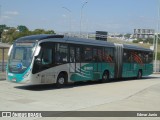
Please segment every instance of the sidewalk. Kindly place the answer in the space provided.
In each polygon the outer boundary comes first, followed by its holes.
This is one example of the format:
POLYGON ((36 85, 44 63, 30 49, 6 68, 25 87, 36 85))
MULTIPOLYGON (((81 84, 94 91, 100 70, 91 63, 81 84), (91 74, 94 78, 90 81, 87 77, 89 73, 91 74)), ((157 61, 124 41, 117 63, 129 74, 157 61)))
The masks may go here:
POLYGON ((0 80, 5 80, 6 78, 6 73, 4 72, 0 72, 0 80))

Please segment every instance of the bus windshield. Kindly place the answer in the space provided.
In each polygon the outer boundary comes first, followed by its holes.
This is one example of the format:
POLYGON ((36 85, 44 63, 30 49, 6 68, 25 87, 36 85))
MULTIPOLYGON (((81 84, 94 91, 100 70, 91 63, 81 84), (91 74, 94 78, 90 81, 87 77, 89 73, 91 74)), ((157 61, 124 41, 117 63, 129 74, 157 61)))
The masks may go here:
POLYGON ((22 42, 24 43, 15 43, 13 46, 13 48, 9 58, 9 65, 8 63, 9 72, 14 73, 21 73, 25 72, 30 65, 32 60, 33 55, 35 48, 35 43, 26 43, 22 42))

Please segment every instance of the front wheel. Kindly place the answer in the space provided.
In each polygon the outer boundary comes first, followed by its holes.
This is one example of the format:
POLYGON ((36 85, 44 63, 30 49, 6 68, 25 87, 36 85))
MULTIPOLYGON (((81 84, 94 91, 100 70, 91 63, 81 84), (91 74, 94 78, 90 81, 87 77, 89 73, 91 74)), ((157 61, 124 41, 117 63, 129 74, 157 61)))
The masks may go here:
POLYGON ((109 82, 109 72, 107 71, 105 71, 102 76, 102 82, 109 82))
POLYGON ((57 78, 57 82, 56 83, 57 87, 63 87, 65 84, 67 80, 65 75, 63 74, 59 74, 57 78))

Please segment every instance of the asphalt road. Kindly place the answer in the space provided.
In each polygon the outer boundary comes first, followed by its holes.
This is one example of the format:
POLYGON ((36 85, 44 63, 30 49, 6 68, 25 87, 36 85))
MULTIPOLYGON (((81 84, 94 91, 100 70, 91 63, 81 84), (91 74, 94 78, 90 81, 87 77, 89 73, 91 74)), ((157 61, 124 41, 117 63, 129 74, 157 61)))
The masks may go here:
MULTIPOLYGON (((78 83, 69 85, 64 88, 59 89, 54 85, 25 86, 20 84, 12 83, 2 80, 0 82, 0 111, 160 111, 160 74, 155 74, 137 81, 136 79, 118 81, 114 80, 114 82, 106 83, 91 82, 89 83, 78 83)), ((100 119, 106 120, 107 118, 98 118, 83 118, 85 120, 95 120, 100 119)), ((82 118, 55 118, 53 119, 64 119, 73 120, 77 119, 78 120, 82 118)), ((128 118, 108 118, 110 120, 114 119, 123 120, 128 120, 128 118)), ((46 118, 31 118, 29 120, 35 119, 38 120, 45 120, 46 118)), ((150 120, 150 118, 140 118, 143 120, 150 120)), ((160 118, 151 118, 154 120, 160 120, 160 118)), ((51 120, 54 118, 48 118, 47 119, 51 120)), ((135 119, 134 117, 129 119, 135 119)), ((16 119, 21 119, 20 117, 16 119)))

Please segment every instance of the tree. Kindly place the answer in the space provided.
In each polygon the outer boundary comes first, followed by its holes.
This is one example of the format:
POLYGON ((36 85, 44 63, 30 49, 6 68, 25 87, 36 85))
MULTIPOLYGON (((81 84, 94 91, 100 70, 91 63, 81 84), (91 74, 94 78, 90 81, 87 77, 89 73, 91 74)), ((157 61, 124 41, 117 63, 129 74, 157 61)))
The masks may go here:
POLYGON ((136 43, 143 42, 143 39, 139 38, 137 40, 133 40, 133 43, 136 43))
POLYGON ((131 35, 131 34, 128 33, 124 35, 124 37, 129 39, 131 35))
POLYGON ((12 43, 17 39, 21 37, 32 35, 41 34, 54 34, 56 33, 52 30, 45 31, 44 29, 36 29, 33 31, 29 31, 29 30, 26 26, 20 25, 16 28, 12 27, 8 27, 4 25, 5 26, 1 26, 1 29, 3 29, 2 34, 2 41, 8 43, 12 43), (8 30, 6 30, 4 32, 4 28, 8 30))
POLYGON ((52 30, 45 31, 44 29, 35 29, 33 32, 33 34, 54 34, 56 33, 52 30))
POLYGON ((17 27, 17 30, 19 30, 19 32, 25 32, 30 30, 25 26, 21 25, 20 25, 17 27))
POLYGON ((5 28, 6 30, 7 26, 4 24, 5 25, 0 25, 0 39, 2 36, 1 35, 5 28))
POLYGON ((124 37, 122 36, 124 35, 121 34, 117 35, 117 37, 124 37))
POLYGON ((13 37, 15 36, 16 29, 15 28, 11 28, 11 29, 6 30, 8 31, 3 31, 2 36, 2 38, 3 42, 10 43, 13 41, 13 37))
POLYGON ((45 34, 45 30, 43 29, 35 29, 33 32, 33 34, 45 34))

